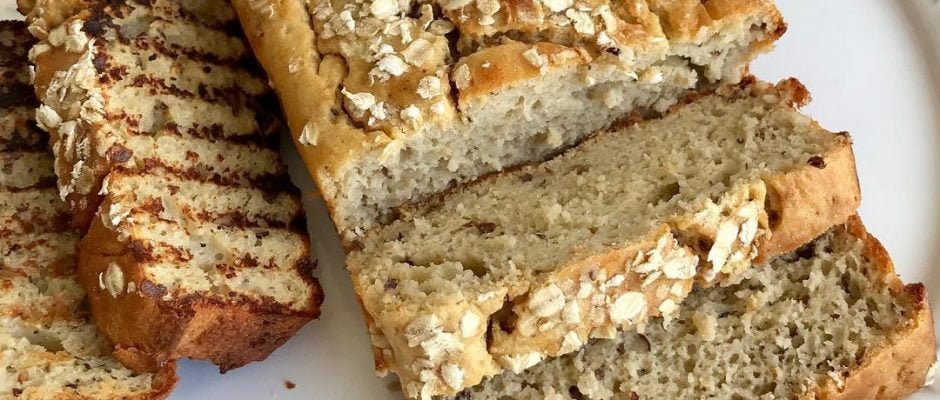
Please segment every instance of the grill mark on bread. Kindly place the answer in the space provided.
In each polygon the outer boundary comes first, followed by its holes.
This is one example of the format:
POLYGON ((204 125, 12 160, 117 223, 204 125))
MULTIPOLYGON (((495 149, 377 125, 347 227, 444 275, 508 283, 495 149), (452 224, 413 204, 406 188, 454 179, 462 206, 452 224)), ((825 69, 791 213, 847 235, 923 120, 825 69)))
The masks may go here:
POLYGON ((43 139, 39 132, 33 131, 31 130, 25 138, 20 133, 13 133, 11 138, 0 138, 0 151, 4 152, 17 151, 24 151, 31 152, 40 151, 47 148, 47 144, 39 139, 43 139))
POLYGON ((149 89, 152 95, 164 95, 186 99, 198 99, 209 103, 222 102, 230 106, 235 113, 239 113, 243 109, 249 109, 253 112, 262 108, 256 104, 253 104, 252 98, 247 95, 238 87, 209 87, 204 84, 200 84, 195 92, 189 90, 168 82, 164 78, 151 75, 136 75, 131 79, 131 83, 127 86, 144 89, 149 89))
MULTIPOLYGON (((139 95, 151 96, 152 100, 148 102, 159 108, 163 108, 162 112, 185 115, 188 110, 184 109, 181 103, 191 103, 189 107, 207 109, 206 113, 200 121, 192 121, 183 127, 183 131, 187 132, 191 128, 198 132, 217 132, 221 138, 244 136, 252 136, 269 133, 264 131, 259 131, 254 113, 246 113, 240 114, 226 104, 220 104, 207 101, 196 96, 188 97, 167 95, 158 96, 154 88, 129 86, 125 88, 115 89, 116 94, 131 96, 139 95), (250 120, 254 122, 250 125, 239 124, 250 120)), ((108 119, 116 122, 127 121, 139 131, 143 128, 140 124, 142 116, 127 109, 109 110, 108 119)), ((181 121, 168 121, 175 123, 178 128, 181 121)), ((145 106, 141 104, 136 107, 145 106)), ((155 111, 151 107, 150 111, 155 111)))
POLYGON ((159 130, 155 132, 142 132, 139 127, 140 121, 140 116, 135 116, 124 113, 111 114, 113 121, 122 120, 132 128, 124 131, 125 135, 134 136, 172 135, 184 138, 188 137, 210 141, 220 141, 235 145, 255 145, 261 150, 271 150, 277 138, 274 134, 258 134, 261 130, 245 134, 234 135, 226 132, 220 124, 207 125, 200 125, 181 127, 173 122, 168 122, 159 130))
POLYGON ((263 192, 236 186, 215 188, 215 183, 181 179, 177 181, 167 181, 151 175, 129 175, 111 179, 112 184, 121 189, 112 193, 122 201, 155 217, 166 220, 172 220, 172 214, 179 210, 186 217, 197 222, 211 222, 224 227, 247 228, 286 229, 301 233, 295 221, 303 216, 302 207, 296 199, 296 191, 286 190, 279 192, 263 192), (136 200, 128 199, 124 201, 125 196, 144 196, 137 187, 145 186, 149 183, 154 187, 186 187, 200 193, 215 193, 214 199, 196 194, 197 199, 190 199, 194 191, 189 191, 186 196, 175 196, 171 198, 175 203, 172 211, 164 216, 167 208, 161 197, 146 197, 136 200), (250 214, 242 207, 252 200, 269 196, 272 200, 254 204, 264 208, 250 214), (221 207, 217 209, 206 208, 205 203, 210 201, 232 203, 229 207, 221 207), (280 216, 267 210, 286 210, 286 215, 280 216), (127 180, 136 180, 136 184, 129 184, 127 180))
MULTIPOLYGON (((185 294, 166 302, 170 308, 187 309, 197 306, 224 306, 230 304, 239 304, 256 313, 267 315, 267 320, 261 322, 262 326, 274 322, 272 320, 286 316, 298 316, 308 318, 317 318, 320 314, 320 310, 297 310, 289 308, 268 297, 255 298, 236 293, 230 291, 224 299, 194 295, 195 294, 185 294)), ((159 298, 165 297, 169 290, 165 287, 145 279, 140 286, 148 290, 140 290, 150 297, 159 298)), ((282 343, 291 337, 289 335, 268 335, 282 343)), ((313 296, 312 300, 322 299, 322 295, 313 296)))
POLYGON ((2 47, 0 50, 0 67, 4 67, 14 69, 25 67, 30 63, 21 55, 26 53, 20 53, 20 47, 2 47))
MULTIPOLYGON (((222 65, 241 66, 246 63, 251 63, 252 58, 243 43, 232 56, 227 56, 211 50, 217 48, 215 43, 211 43, 212 35, 220 32, 209 29, 205 24, 191 23, 169 19, 151 13, 147 16, 153 19, 146 23, 151 28, 161 32, 161 36, 153 36, 148 34, 147 30, 141 32, 132 38, 128 38, 121 33, 121 22, 128 23, 132 21, 120 21, 131 16, 125 13, 130 8, 136 8, 146 4, 139 3, 132 6, 126 3, 120 4, 112 3, 111 5, 94 10, 84 22, 83 31, 103 42, 110 40, 103 34, 108 31, 114 31, 116 42, 138 49, 150 49, 160 52, 169 57, 174 58, 185 56, 193 60, 222 65), (173 28, 189 31, 194 29, 206 33, 205 37, 197 35, 195 37, 199 42, 185 46, 169 42, 163 33, 173 28)), ((237 35, 233 35, 227 31, 228 35, 216 36, 225 39, 237 39, 237 35)))
POLYGON ((300 233, 303 230, 298 230, 293 221, 297 218, 292 218, 287 222, 265 216, 257 216, 250 218, 242 212, 234 211, 223 213, 211 213, 203 211, 199 213, 194 214, 200 220, 213 222, 225 227, 245 228, 285 229, 300 233))
POLYGON ((0 38, 13 29, 13 38, 22 39, 23 48, 13 51, 8 47, 0 48, 0 60, 11 56, 18 61, 13 64, 24 67, 21 74, 4 73, 0 83, 3 87, 0 103, 27 106, 0 108, 0 119, 4 127, 0 135, 0 169, 8 169, 21 183, 31 181, 30 185, 0 185, 0 279, 0 296, 6 299, 0 306, 0 314, 5 318, 1 332, 11 340, 11 361, 5 373, 18 377, 5 394, 27 395, 39 393, 47 397, 116 398, 159 398, 167 393, 175 380, 174 365, 169 364, 160 371, 159 377, 131 372, 114 359, 89 319, 84 291, 75 274, 78 234, 70 227, 67 206, 59 198, 49 152, 46 147, 47 135, 38 129, 33 120, 37 104, 31 89, 25 88, 26 44, 31 42, 24 23, 0 22, 0 38), (54 378, 42 379, 51 367, 57 371, 54 378), (7 161, 24 160, 21 164, 7 161), (12 132, 7 129, 12 120, 12 132))
MULTIPOLYGON (((279 258, 289 258, 291 254, 272 253, 269 258, 261 258, 251 255, 263 250, 258 242, 266 239, 274 234, 278 234, 285 243, 301 242, 298 237, 281 229, 267 227, 241 226, 220 223, 216 221, 186 221, 197 222, 202 233, 193 232, 194 225, 182 224, 174 220, 164 219, 137 209, 132 211, 128 217, 135 228, 141 229, 136 237, 144 237, 138 241, 149 243, 140 247, 153 257, 155 252, 166 249, 176 249, 170 252, 174 254, 180 253, 187 255, 186 261, 192 260, 195 255, 183 246, 168 242, 164 239, 165 235, 174 234, 190 240, 190 244, 199 243, 200 249, 224 244, 225 248, 215 250, 228 252, 232 260, 236 260, 249 256, 257 261, 252 266, 272 263, 279 258), (236 247, 237 240, 217 244, 209 243, 203 234, 208 234, 229 239, 246 238, 255 238, 256 242, 244 244, 251 247, 236 247)), ((265 268, 282 270, 292 268, 289 263, 279 268, 265 268)))
POLYGON ((35 187, 18 191, 0 190, 0 237, 6 233, 18 232, 33 233, 68 231, 69 216, 66 209, 56 193, 54 182, 50 185, 45 187, 35 187))
POLYGON ((177 59, 181 58, 218 67, 228 67, 246 69, 252 66, 253 61, 249 53, 242 51, 238 53, 235 57, 228 57, 199 49, 165 42, 162 38, 145 35, 143 34, 131 40, 120 38, 119 42, 127 46, 133 50, 154 52, 171 59, 177 59))
MULTIPOLYGON (((206 183, 211 183, 219 186, 236 188, 237 187, 249 187, 258 188, 271 193, 266 194, 268 195, 293 192, 292 185, 289 177, 285 176, 279 171, 254 175, 245 171, 221 171, 215 172, 204 169, 207 164, 200 164, 178 167, 169 164, 163 160, 156 158, 149 157, 140 161, 145 170, 156 170, 161 173, 170 175, 185 180, 206 183)), ((116 168, 117 171, 132 171, 132 169, 116 168)))
POLYGON ((207 63, 203 60, 194 60, 187 57, 170 57, 164 54, 145 48, 119 47, 105 50, 109 56, 102 59, 103 68, 112 63, 116 63, 120 60, 131 58, 134 63, 139 62, 143 64, 134 69, 138 73, 145 73, 156 74, 164 71, 155 71, 154 65, 166 64, 175 69, 178 74, 173 77, 175 82, 189 82, 196 84, 212 81, 223 81, 229 86, 237 86, 246 90, 253 86, 255 90, 251 94, 259 94, 267 89, 263 81, 250 71, 230 63, 221 64, 207 63))
POLYGON ((32 119, 35 112, 34 107, 20 106, 0 108, 0 115, 4 116, 0 120, 0 151, 8 152, 15 151, 38 151, 46 149, 48 145, 46 133, 38 128, 32 119))
POLYGON ((74 250, 78 238, 71 230, 59 232, 49 232, 26 234, 21 233, 6 235, 0 242, 0 254, 4 255, 3 268, 4 272, 9 271, 19 271, 27 276, 41 276, 47 268, 55 262, 65 257, 70 258, 74 256, 74 250), (21 264, 14 264, 14 255, 18 255, 29 261, 21 264))
POLYGON ((17 152, 10 152, 0 153, 0 186, 6 186, 11 190, 16 189, 20 190, 40 186, 44 186, 48 180, 54 179, 55 175, 52 171, 52 159, 47 152, 41 151, 19 151, 17 152))
MULTIPOLYGON (((23 85, 30 86, 29 79, 30 78, 29 73, 28 65, 24 65, 16 68, 8 68, 0 66, 0 91, 6 91, 10 87, 17 85, 23 85)), ((35 98, 31 91, 24 100, 30 100, 35 101, 35 98)))
MULTIPOLYGON (((212 23, 198 16, 178 3, 163 4, 163 7, 156 7, 152 1, 134 1, 133 5, 140 9, 144 9, 169 21, 174 21, 181 20, 192 24, 224 31, 235 36, 241 30, 234 15, 229 19, 220 21, 220 23, 212 23)), ((108 0, 112 6, 125 5, 129 3, 127 0, 108 0)), ((121 8, 117 8, 113 11, 121 16, 126 16, 121 8)), ((225 10, 212 10, 217 12, 225 10)))
MULTIPOLYGON (((53 81, 67 88, 74 88, 79 101, 98 99, 101 104, 87 117, 68 112, 70 105, 51 97, 43 99, 66 121, 96 121, 77 134, 91 141, 93 148, 87 154, 107 153, 108 163, 96 157, 68 160, 67 169, 77 165, 93 185, 74 189, 60 181, 63 190, 71 190, 72 209, 101 210, 87 216, 88 235, 82 243, 81 273, 86 287, 97 286, 95 280, 116 264, 135 284, 136 293, 157 305, 153 317, 173 319, 179 323, 157 331, 143 323, 112 330, 137 317, 120 291, 97 289, 91 300, 96 307, 117 307, 116 312, 98 316, 113 322, 101 324, 121 360, 144 370, 182 356, 209 359, 225 370, 262 359, 317 313, 323 295, 312 276, 297 276, 296 261, 307 256, 307 232, 296 228, 303 217, 298 194, 277 155, 276 103, 266 103, 270 90, 242 39, 235 35, 234 14, 222 0, 208 3, 155 0, 140 4, 130 1, 93 1, 92 11, 81 10, 78 17, 96 45, 72 53, 82 53, 74 67, 91 73, 91 82, 53 81), (205 329, 214 340, 186 336, 190 323, 205 329), (179 343, 161 339, 180 334, 179 343), (82 83, 92 87, 87 93, 81 90, 82 83)), ((68 66, 46 65, 60 73, 68 66)))

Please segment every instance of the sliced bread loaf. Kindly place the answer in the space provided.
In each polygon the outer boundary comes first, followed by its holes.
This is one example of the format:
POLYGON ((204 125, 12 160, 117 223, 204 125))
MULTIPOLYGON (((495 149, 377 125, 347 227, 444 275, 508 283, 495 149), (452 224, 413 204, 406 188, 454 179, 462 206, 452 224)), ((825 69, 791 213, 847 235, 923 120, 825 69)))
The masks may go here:
POLYGON ((26 54, 31 37, 22 22, 2 21, 0 25, 0 75, 4 80, 0 88, 0 172, 0 398, 37 400, 50 399, 154 399, 166 397, 176 380, 174 363, 167 364, 153 374, 137 374, 122 366, 111 354, 110 346, 97 332, 83 303, 85 296, 75 273, 78 233, 69 227, 68 207, 58 198, 52 166, 53 156, 44 147, 48 138, 37 128, 32 117, 36 102, 31 90, 23 91, 19 88, 28 84, 26 54))
POLYGON ((842 399, 849 400, 900 399, 918 390, 932 379, 931 365, 936 361, 933 321, 923 284, 902 285, 884 248, 854 218, 844 226, 837 227, 798 251, 776 258, 768 266, 745 271, 740 282, 726 287, 694 291, 670 324, 657 320, 641 333, 622 333, 612 340, 593 341, 581 351, 540 364, 521 374, 504 374, 453 397, 457 399, 644 399, 842 399))
POLYGON ((235 5, 256 54, 276 85, 298 146, 347 246, 371 227, 387 221, 393 208, 506 167, 548 157, 637 110, 661 111, 675 103, 688 89, 718 81, 737 82, 747 63, 783 33, 786 27, 771 0, 748 1, 730 0, 577 0, 446 0, 424 1, 396 0, 235 0, 235 5))
POLYGON ((371 328, 379 372, 391 369, 399 375, 409 398, 454 393, 506 368, 519 372, 546 358, 577 350, 591 338, 614 338, 617 330, 644 327, 653 316, 671 318, 696 281, 704 285, 731 281, 754 262, 793 250, 854 214, 860 199, 849 136, 826 131, 794 109, 809 98, 800 83, 790 80, 776 86, 748 82, 693 99, 664 117, 601 134, 551 160, 492 176, 403 210, 398 220, 370 233, 346 260, 371 328))
POLYGON ((100 329, 115 345, 117 357, 134 370, 151 371, 178 357, 209 359, 225 371, 265 357, 318 314, 323 295, 311 272, 308 240, 300 197, 287 176, 276 149, 278 127, 276 103, 238 33, 234 11, 226 1, 179 1, 119 2, 89 1, 38 1, 30 14, 31 31, 41 39, 31 52, 36 65, 36 87, 42 103, 37 114, 41 125, 51 133, 60 193, 67 200, 77 225, 87 230, 80 247, 79 272, 100 329))

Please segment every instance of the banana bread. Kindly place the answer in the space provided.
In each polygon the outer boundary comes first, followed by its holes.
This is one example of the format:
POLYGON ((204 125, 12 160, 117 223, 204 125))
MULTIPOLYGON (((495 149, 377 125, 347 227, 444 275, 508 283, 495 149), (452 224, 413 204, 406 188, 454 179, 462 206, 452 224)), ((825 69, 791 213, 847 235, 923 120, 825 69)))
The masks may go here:
POLYGON ((636 110, 660 111, 675 103, 686 90, 719 81, 736 82, 750 59, 768 48, 786 29, 772 1, 705 0, 447 0, 425 1, 397 0, 234 0, 235 5, 250 42, 281 98, 296 144, 321 192, 347 248, 369 228, 393 219, 392 208, 421 199, 458 184, 521 163, 545 159, 636 110))
POLYGON ((98 334, 83 302, 86 296, 75 274, 78 233, 70 227, 67 206, 58 198, 53 171, 53 157, 46 148, 48 137, 36 127, 33 117, 37 102, 29 86, 27 52, 32 40, 23 21, 0 21, 0 163, 0 372, 0 398, 37 400, 52 399, 126 399, 145 400, 165 398, 176 382, 175 364, 169 363, 153 373, 135 373, 122 366, 111 354, 111 350, 105 339, 98 334))
POLYGON ((936 367, 934 326, 925 288, 922 284, 904 285, 896 275, 886 251, 877 240, 870 236, 856 217, 793 253, 774 259, 767 267, 748 270, 739 282, 726 287, 693 291, 673 321, 666 326, 658 320, 642 333, 625 333, 612 340, 594 341, 581 351, 542 363, 520 375, 504 374, 457 395, 455 399, 630 399, 818 399, 851 400, 901 399, 930 383, 936 367))
POLYGON ((319 313, 323 293, 311 273, 308 238, 299 193, 291 183, 276 149, 279 126, 276 102, 240 35, 233 8, 225 1, 46 1, 38 1, 28 16, 30 31, 40 39, 30 54, 36 65, 36 91, 42 104, 37 113, 39 125, 51 133, 60 193, 70 206, 75 224, 85 232, 80 247, 79 272, 100 330, 115 346, 115 355, 130 368, 150 372, 179 357, 207 359, 227 370, 264 358, 319 313))
POLYGON ((351 251, 346 261, 371 328, 379 372, 391 369, 399 375, 409 398, 454 393, 506 368, 519 372, 545 359, 577 350, 591 338, 613 338, 618 330, 646 326, 648 319, 660 315, 670 318, 696 281, 704 286, 731 281, 752 264, 791 251, 853 215, 860 199, 849 135, 827 132, 794 108, 808 100, 808 93, 797 81, 787 80, 776 86, 750 81, 692 99, 664 117, 599 134, 554 159, 491 176, 400 211, 400 219, 365 236, 361 248, 351 251))

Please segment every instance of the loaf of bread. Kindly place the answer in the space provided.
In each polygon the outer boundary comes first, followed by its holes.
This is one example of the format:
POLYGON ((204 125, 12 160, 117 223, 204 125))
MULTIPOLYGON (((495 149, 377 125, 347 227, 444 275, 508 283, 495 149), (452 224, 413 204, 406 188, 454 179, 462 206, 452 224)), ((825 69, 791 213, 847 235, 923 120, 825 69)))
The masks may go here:
POLYGON ((318 314, 323 292, 311 274, 308 238, 299 194, 290 181, 276 149, 278 126, 276 102, 238 32, 234 9, 225 1, 158 0, 145 2, 39 0, 29 13, 30 31, 40 39, 30 54, 36 65, 36 90, 41 103, 37 113, 39 125, 51 133, 59 191, 69 205, 76 225, 85 231, 80 247, 79 273, 101 332, 115 344, 115 355, 133 370, 152 371, 179 357, 209 359, 225 371, 264 358, 318 314))
POLYGON ((772 1, 708 0, 447 0, 425 1, 399 0, 234 0, 235 5, 250 42, 280 97, 298 148, 320 190, 347 248, 370 228, 393 218, 393 208, 509 166, 547 158, 633 112, 657 112, 671 106, 689 89, 719 81, 737 82, 748 62, 784 32, 785 26, 772 1))
POLYGON ((153 373, 136 374, 124 367, 113 357, 106 341, 98 335, 83 303, 85 296, 75 274, 78 233, 70 228, 67 206, 58 198, 53 171, 53 157, 46 148, 48 138, 36 127, 33 117, 37 102, 29 86, 27 52, 32 41, 24 23, 4 20, 0 25, 0 398, 37 400, 54 399, 154 399, 166 397, 176 381, 175 364, 169 363, 153 373))
POLYGON ((796 252, 774 259, 767 267, 748 270, 739 283, 725 287, 694 291, 670 324, 656 319, 643 333, 624 333, 612 340, 594 341, 581 351, 540 364, 522 374, 503 374, 453 397, 457 399, 553 399, 622 399, 626 400, 731 399, 818 399, 849 400, 900 399, 924 387, 932 378, 935 349, 934 327, 925 287, 921 284, 904 285, 898 278, 885 250, 854 217, 847 225, 836 228, 796 252))
POLYGON ((672 317, 695 283, 707 286, 732 281, 752 264, 797 248, 854 214, 860 199, 849 135, 827 132, 794 108, 808 100, 808 92, 792 79, 775 86, 749 81, 693 98, 664 117, 599 134, 550 161, 503 172, 402 210, 400 219, 367 235, 346 261, 371 328, 379 372, 389 369, 398 374, 409 398, 451 394, 505 369, 520 372, 544 359, 575 351, 591 338, 615 338, 617 330, 643 328, 653 316, 672 317))

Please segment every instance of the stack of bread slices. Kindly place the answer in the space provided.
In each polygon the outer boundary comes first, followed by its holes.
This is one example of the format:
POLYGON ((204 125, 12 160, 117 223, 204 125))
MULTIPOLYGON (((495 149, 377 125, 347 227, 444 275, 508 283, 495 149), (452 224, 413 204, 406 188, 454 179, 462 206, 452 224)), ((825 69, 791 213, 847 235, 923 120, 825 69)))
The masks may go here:
POLYGON ((0 230, 0 398, 165 398, 175 381, 175 361, 184 357, 210 360, 224 371, 263 359, 318 314, 323 295, 312 272, 300 196, 290 182, 275 146, 279 123, 276 92, 295 142, 337 226, 379 374, 396 373, 406 399, 478 399, 894 399, 908 395, 931 381, 936 359, 932 318, 924 285, 901 283, 886 252, 855 215, 861 201, 850 134, 828 131, 798 110, 810 100, 808 90, 796 79, 767 84, 748 74, 748 63, 783 35, 787 27, 772 0, 231 0, 19 0, 29 25, 0 24, 0 217, 6 222, 0 230))
POLYGON ((311 272, 308 237, 300 195, 290 181, 276 147, 281 124, 276 102, 239 29, 235 11, 227 1, 37 1, 19 2, 28 22, 7 22, 0 26, 0 123, 0 214, 5 222, 0 231, 0 318, 4 318, 0 332, 0 398, 51 399, 149 399, 166 397, 176 381, 175 361, 183 357, 210 360, 223 371, 262 360, 318 315, 323 292, 311 272))
POLYGON ((694 399, 703 398, 895 398, 920 389, 934 360, 933 328, 923 285, 902 286, 888 258, 855 216, 860 198, 850 134, 825 130, 798 109, 809 101, 808 91, 795 79, 767 85, 748 75, 747 64, 785 32, 786 26, 772 0, 356 0, 233 0, 245 33, 281 99, 295 142, 325 200, 346 251, 346 262, 371 335, 377 372, 397 374, 406 398, 694 399))
POLYGON ((33 116, 37 103, 29 83, 27 53, 33 41, 24 22, 2 21, 0 27, 0 164, 0 311, 0 399, 149 399, 165 397, 176 381, 175 364, 168 363, 152 373, 136 373, 123 366, 112 356, 107 341, 97 332, 84 305, 86 294, 79 283, 76 270, 76 251, 79 240, 79 233, 70 227, 68 209, 58 196, 53 169, 54 157, 46 147, 48 138, 36 125, 33 116))

